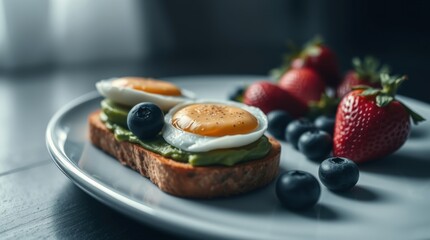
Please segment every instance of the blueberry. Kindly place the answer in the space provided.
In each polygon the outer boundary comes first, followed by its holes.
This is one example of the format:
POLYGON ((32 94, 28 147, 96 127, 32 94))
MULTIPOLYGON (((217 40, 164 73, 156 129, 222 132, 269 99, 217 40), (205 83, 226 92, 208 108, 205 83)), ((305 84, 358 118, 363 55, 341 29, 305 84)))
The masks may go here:
POLYGON ((329 117, 324 115, 320 115, 322 116, 317 117, 314 122, 315 127, 328 133, 332 136, 333 136, 334 130, 335 118, 333 117, 329 117))
POLYGON ((284 140, 285 138, 285 131, 286 127, 292 120, 292 116, 285 111, 279 110, 275 110, 273 111, 272 111, 267 114, 268 122, 268 132, 273 136, 278 139, 284 140))
POLYGON ((129 112, 127 118, 127 123, 128 127, 132 133, 142 140, 149 139, 154 137, 160 132, 164 125, 164 115, 161 109, 156 105, 152 103, 148 102, 143 102, 134 106, 129 112))
POLYGON ((333 191, 346 191, 350 189, 355 186, 358 181, 359 177, 359 170, 357 165, 352 161, 346 158, 338 157, 333 157, 327 159, 322 162, 319 168, 319 178, 322 183, 329 189, 333 191))
POLYGON ((293 170, 284 173, 280 175, 276 182, 276 194, 281 203, 286 207, 292 210, 303 210, 311 207, 315 205, 318 201, 321 193, 321 189, 319 184, 317 180, 314 176, 307 172, 297 170, 293 170))
POLYGON ((332 149, 332 139, 330 135, 324 131, 319 130, 315 128, 314 130, 308 131, 302 134, 299 139, 298 143, 298 147, 301 153, 303 153, 308 159, 313 160, 322 160, 326 158, 330 153, 332 149))
POLYGON ((228 95, 228 99, 232 101, 236 101, 241 102, 243 97, 243 95, 245 91, 245 87, 243 86, 238 86, 232 90, 228 95))
POLYGON ((305 132, 315 129, 315 127, 312 122, 305 118, 300 118, 289 123, 286 129, 286 133, 285 133, 287 141, 291 143, 294 147, 294 148, 298 149, 298 141, 300 136, 305 132))

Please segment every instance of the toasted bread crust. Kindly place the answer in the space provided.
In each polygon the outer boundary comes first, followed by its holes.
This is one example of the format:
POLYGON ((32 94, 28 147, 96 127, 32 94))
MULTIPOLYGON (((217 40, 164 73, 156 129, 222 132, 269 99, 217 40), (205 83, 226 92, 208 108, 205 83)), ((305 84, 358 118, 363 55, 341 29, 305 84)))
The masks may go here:
POLYGON ((272 148, 268 155, 264 158, 234 165, 235 166, 193 166, 189 164, 175 161, 145 149, 139 145, 124 141, 122 142, 115 140, 114 135, 108 130, 100 119, 98 110, 89 116, 89 135, 90 139, 93 144, 114 157, 122 164, 130 167, 149 179, 162 190, 175 196, 195 198, 209 198, 227 196, 243 193, 266 185, 272 181, 278 174, 281 148, 279 142, 269 137, 272 148))

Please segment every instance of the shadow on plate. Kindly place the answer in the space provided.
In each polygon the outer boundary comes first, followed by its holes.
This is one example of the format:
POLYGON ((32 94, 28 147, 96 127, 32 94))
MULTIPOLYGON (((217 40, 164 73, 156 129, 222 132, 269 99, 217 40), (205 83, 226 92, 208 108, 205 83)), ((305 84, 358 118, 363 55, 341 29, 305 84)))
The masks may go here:
POLYGON ((396 176, 402 176, 410 178, 430 178, 430 161, 429 154, 424 152, 420 153, 412 154, 406 154, 405 152, 399 151, 385 158, 372 162, 364 163, 359 166, 361 171, 371 172, 380 174, 396 176))
POLYGON ((370 190, 370 189, 363 186, 357 185, 354 187, 346 192, 332 192, 332 193, 345 198, 352 199, 350 200, 365 201, 369 202, 376 201, 380 201, 382 200, 382 196, 377 194, 375 191, 370 190))
POLYGON ((312 208, 304 211, 292 211, 282 206, 282 205, 278 200, 275 193, 275 184, 274 183, 264 188, 241 196, 225 199, 211 200, 199 201, 195 204, 206 204, 211 207, 215 207, 222 208, 223 210, 227 209, 229 211, 237 211, 243 213, 263 214, 266 216, 271 213, 276 212, 284 214, 291 214, 305 217, 311 219, 329 221, 334 221, 344 217, 341 216, 331 208, 321 203, 319 203, 312 208))
POLYGON ((144 237, 150 239, 180 239, 156 229, 151 228, 121 214, 96 200, 71 183, 66 183, 63 190, 59 195, 53 211, 54 224, 56 237, 59 239, 78 239, 84 237, 99 239, 140 239, 144 237))
POLYGON ((243 194, 237 196, 233 196, 225 198, 219 198, 204 200, 192 200, 196 204, 203 205, 207 205, 208 207, 225 209, 229 211, 235 212, 250 213, 268 213, 273 211, 278 201, 276 197, 275 190, 275 183, 273 182, 268 185, 268 186, 243 194))
POLYGON ((335 211, 331 208, 321 203, 317 203, 315 206, 307 210, 303 211, 292 211, 285 209, 285 211, 290 211, 291 213, 311 219, 327 221, 335 221, 345 217, 342 217, 335 211))
POLYGON ((412 139, 421 139, 425 138, 428 134, 427 132, 422 130, 422 129, 412 126, 409 138, 412 139))
MULTIPOLYGON (((263 188, 253 191, 252 192, 234 197, 224 199, 202 200, 196 201, 196 204, 205 204, 211 207, 226 209, 229 211, 233 211, 245 213, 264 214, 269 214, 273 212, 283 212, 286 214, 291 214, 317 220, 332 221, 338 220, 344 217, 328 206, 318 202, 313 208, 303 211, 291 211, 282 206, 276 196, 275 189, 275 181, 263 188)), ((281 168, 280 173, 287 171, 281 168)), ((369 194, 367 190, 364 194, 369 194)))

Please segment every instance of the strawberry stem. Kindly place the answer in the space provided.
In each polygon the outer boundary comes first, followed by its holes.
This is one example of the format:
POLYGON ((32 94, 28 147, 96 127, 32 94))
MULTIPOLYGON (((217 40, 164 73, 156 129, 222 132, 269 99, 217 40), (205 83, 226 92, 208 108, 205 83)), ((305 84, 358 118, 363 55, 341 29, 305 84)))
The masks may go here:
POLYGON ((380 76, 381 80, 381 85, 382 83, 383 88, 381 92, 384 94, 394 97, 397 92, 397 91, 400 86, 407 78, 406 76, 399 77, 395 76, 391 77, 386 73, 382 73, 380 76))
POLYGON ((359 95, 364 96, 375 96, 376 105, 380 107, 384 107, 388 105, 395 100, 399 102, 405 109, 409 114, 414 124, 418 124, 420 122, 426 120, 422 116, 415 112, 400 101, 398 101, 395 97, 397 91, 400 86, 407 78, 405 75, 400 77, 396 76, 390 76, 386 73, 382 73, 380 76, 382 87, 382 89, 377 89, 369 87, 363 86, 359 89, 364 89, 364 91, 359 95))

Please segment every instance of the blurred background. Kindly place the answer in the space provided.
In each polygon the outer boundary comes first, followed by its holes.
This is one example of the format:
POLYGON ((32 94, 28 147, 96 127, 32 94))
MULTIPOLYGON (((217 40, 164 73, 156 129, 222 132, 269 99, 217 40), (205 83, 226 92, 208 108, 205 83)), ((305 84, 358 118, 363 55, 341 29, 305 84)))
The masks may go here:
POLYGON ((269 1, 253 0, 180 0, 90 0, 0 0, 0 79, 15 78, 22 76, 73 71, 99 71, 94 77, 109 77, 127 74, 137 74, 156 77, 165 77, 175 75, 220 74, 248 74, 267 75, 269 70, 280 65, 289 40, 302 44, 316 35, 322 36, 328 46, 336 52, 343 72, 351 66, 351 57, 373 55, 391 66, 394 74, 408 74, 410 80, 401 88, 400 93, 430 103, 428 91, 429 81, 427 72, 430 52, 430 1, 419 0, 403 1, 347 1, 273 0, 269 1))

